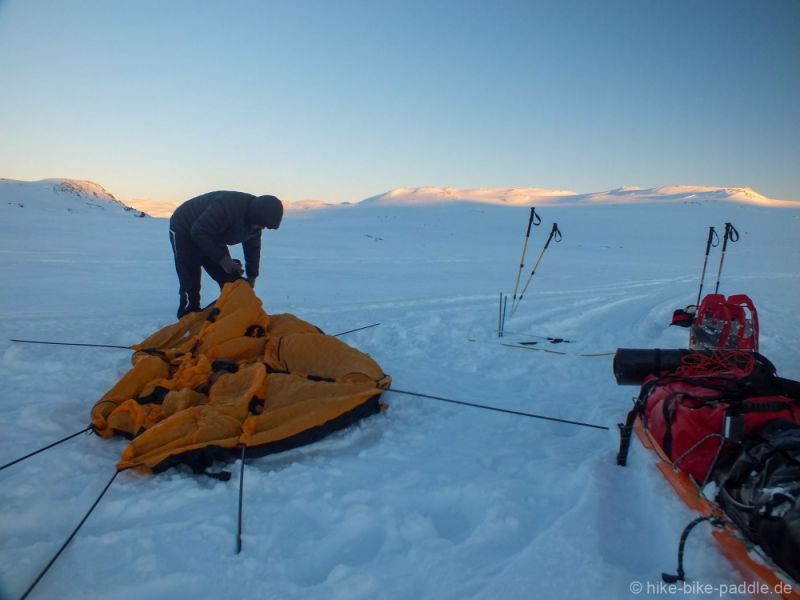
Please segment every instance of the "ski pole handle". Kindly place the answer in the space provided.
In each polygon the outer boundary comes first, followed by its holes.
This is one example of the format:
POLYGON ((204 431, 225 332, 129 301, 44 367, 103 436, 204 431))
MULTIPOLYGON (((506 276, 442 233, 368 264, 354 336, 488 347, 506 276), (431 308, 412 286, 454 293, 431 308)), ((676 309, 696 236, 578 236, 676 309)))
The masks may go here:
POLYGON ((526 237, 529 237, 532 226, 537 226, 541 224, 541 219, 539 215, 535 211, 535 207, 531 207, 529 220, 526 233, 526 237))
POLYGON ((550 234, 545 244, 545 249, 547 248, 552 240, 555 239, 556 243, 560 242, 562 239, 562 235, 558 227, 557 223, 554 223, 551 230, 550 234))
POLYGON ((715 230, 713 226, 709 227, 709 231, 705 253, 708 257, 711 247, 717 247, 719 244, 719 237, 715 230), (716 243, 713 241, 716 240, 716 243))
POLYGON ((715 294, 718 293, 719 289, 721 274, 724 262, 728 241, 735 244, 739 239, 739 234, 731 222, 725 222, 725 230, 723 239, 723 243, 715 290, 715 294))
POLYGON ((701 273, 701 277, 696 306, 699 306, 701 300, 704 283, 704 279, 706 271, 710 249, 712 247, 717 247, 720 243, 718 234, 716 232, 714 227, 710 225, 705 254, 705 256, 701 273))
POLYGON ((725 228, 723 246, 723 253, 727 246, 728 241, 735 244, 739 239, 739 233, 734 226, 729 222, 725 222, 725 228))
POLYGON ((524 268, 525 257, 530 236, 531 227, 541 225, 541 217, 535 213, 535 207, 531 207, 530 212, 529 219, 523 245, 523 248, 514 288, 514 293, 512 301, 512 308, 517 296, 517 292, 522 271, 524 268))

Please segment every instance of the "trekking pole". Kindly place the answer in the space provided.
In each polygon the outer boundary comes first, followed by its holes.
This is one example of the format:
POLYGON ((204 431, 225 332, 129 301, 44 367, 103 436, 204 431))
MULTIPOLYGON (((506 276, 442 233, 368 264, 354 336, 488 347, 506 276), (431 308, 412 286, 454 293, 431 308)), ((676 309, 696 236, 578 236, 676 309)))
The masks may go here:
POLYGON ((541 217, 535 213, 535 208, 531 206, 529 220, 524 240, 523 248, 518 271, 517 273, 512 300, 512 308, 516 301, 518 288, 519 286, 521 274, 524 268, 524 263, 532 225, 537 226, 541 224, 541 217))
POLYGON ((34 456, 71 439, 77 436, 92 430, 92 425, 88 426, 88 427, 61 439, 35 451, 10 462, 4 465, 0 466, 0 471, 34 456))
POLYGON ((557 223, 554 223, 550 233, 538 258, 528 278, 524 287, 515 305, 512 301, 511 316, 513 316, 534 276, 539 264, 550 244, 554 239, 557 243, 561 241, 562 235, 558 227, 557 223))
POLYGON ((75 536, 104 496, 107 491, 118 475, 121 471, 117 470, 112 478, 110 479, 101 493, 75 529, 42 571, 21 597, 21 600, 25 600, 66 548, 75 536))
POLYGON ((503 295, 502 312, 502 318, 501 337, 503 333, 504 335, 504 328, 505 320, 507 309, 507 295, 503 295))
POLYGON ((717 277, 715 290, 715 294, 718 293, 720 283, 720 279, 726 252, 728 241, 735 244, 739 239, 739 234, 735 227, 729 222, 725 222, 725 230, 723 238, 723 244, 720 262, 717 277))
POLYGON ((704 282, 704 278, 706 270, 710 249, 712 247, 717 247, 719 244, 719 238, 713 226, 709 227, 709 232, 705 252, 705 256, 702 270, 699 290, 696 304, 699 308, 704 282), (714 243, 714 239, 716 239, 716 243, 714 243))

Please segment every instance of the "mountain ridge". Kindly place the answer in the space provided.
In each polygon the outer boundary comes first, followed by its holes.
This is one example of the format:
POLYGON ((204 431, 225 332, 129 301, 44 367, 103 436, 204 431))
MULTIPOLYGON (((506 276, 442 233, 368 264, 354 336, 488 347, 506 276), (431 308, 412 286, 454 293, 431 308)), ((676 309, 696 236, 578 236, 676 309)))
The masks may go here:
MULTIPOLYGON (((770 198, 749 187, 723 187, 692 185, 666 185, 652 188, 625 186, 601 192, 581 193, 562 188, 510 187, 464 188, 431 186, 401 187, 354 202, 333 203, 320 200, 285 201, 285 209, 289 213, 336 209, 372 208, 383 206, 410 207, 439 206, 460 203, 469 203, 515 207, 530 206, 572 206, 591 205, 725 202, 783 208, 800 208, 800 201, 782 200, 770 198)), ((156 201, 137 199, 122 202, 100 185, 91 181, 53 178, 36 181, 22 181, 0 178, 0 206, 23 206, 41 202, 36 199, 52 195, 45 204, 51 210, 66 208, 68 212, 108 208, 119 209, 140 216, 169 217, 181 201, 156 201)))
POLYGON ((383 205, 424 205, 463 202, 513 206, 542 206, 596 204, 651 203, 721 201, 779 207, 800 207, 800 202, 772 199, 748 187, 722 187, 687 185, 670 185, 651 188, 626 186, 606 191, 587 193, 579 193, 562 189, 528 188, 476 188, 468 189, 428 187, 410 188, 400 188, 368 198, 359 203, 372 206, 383 205))

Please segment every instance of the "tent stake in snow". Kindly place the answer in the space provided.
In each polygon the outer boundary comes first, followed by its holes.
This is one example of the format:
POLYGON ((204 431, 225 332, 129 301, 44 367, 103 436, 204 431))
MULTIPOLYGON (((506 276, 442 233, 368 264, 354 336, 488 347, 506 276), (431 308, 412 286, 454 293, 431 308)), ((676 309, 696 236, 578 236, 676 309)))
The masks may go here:
POLYGON ((705 256, 701 273, 700 285, 696 305, 699 306, 701 300, 705 274, 710 250, 711 247, 715 247, 719 245, 719 238, 713 226, 710 226, 705 252, 705 256), (716 243, 713 242, 716 238, 716 243))
POLYGON ((507 296, 500 292, 499 299, 499 309, 498 332, 498 337, 503 337, 504 331, 504 326, 506 314, 507 302, 507 296))
POLYGON ((530 207, 530 214, 524 241, 519 267, 516 278, 512 300, 512 309, 517 297, 517 293, 522 272, 524 268, 524 263, 532 225, 537 226, 541 224, 541 217, 535 213, 535 207, 530 207))
POLYGON ((715 294, 718 293, 720 282, 721 274, 725 257, 726 250, 728 242, 734 243, 739 240, 739 233, 730 222, 725 222, 725 230, 723 238, 723 244, 720 262, 717 277, 715 290, 715 294))
POLYGON ((543 257, 551 242, 551 241, 555 240, 557 243, 561 241, 562 235, 558 227, 557 223, 554 223, 550 233, 538 258, 517 300, 516 305, 512 300, 511 316, 513 316, 519 305, 534 276, 539 264, 543 257))
POLYGON ((503 294, 501 291, 499 294, 499 302, 498 325, 498 337, 502 337, 503 333, 502 329, 503 327, 503 294))
POLYGON ((505 321, 507 310, 507 295, 503 295, 502 316, 502 331, 504 334, 504 329, 505 321))
POLYGON ((243 510, 243 487, 245 458, 245 452, 246 446, 242 445, 241 449, 240 460, 239 498, 238 499, 238 518, 237 541, 237 547, 236 554, 240 554, 242 549, 242 532, 243 510))

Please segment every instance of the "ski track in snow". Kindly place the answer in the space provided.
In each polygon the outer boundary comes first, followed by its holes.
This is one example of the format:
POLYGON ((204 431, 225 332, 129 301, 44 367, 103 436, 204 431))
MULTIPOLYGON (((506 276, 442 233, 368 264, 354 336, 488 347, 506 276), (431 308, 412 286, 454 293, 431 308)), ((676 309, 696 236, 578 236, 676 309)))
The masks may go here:
MULTIPOLYGON (((393 378, 394 388, 608 426, 601 431, 459 406, 389 392, 382 397, 389 409, 313 445, 247 462, 245 473, 243 553, 235 555, 238 462, 221 465, 235 474, 228 484, 195 475, 181 467, 155 476, 122 472, 97 508, 30 598, 189 598, 437 598, 628 597, 630 581, 657 581, 661 572, 674 570, 679 531, 693 517, 656 471, 654 457, 634 443, 628 468, 616 467, 616 423, 624 418, 636 389, 615 386, 610 356, 584 357, 579 354, 612 352, 619 347, 685 347, 687 330, 667 327, 673 310, 695 302, 706 224, 734 221, 743 239, 728 249, 721 291, 750 293, 760 311, 762 350, 784 377, 800 378, 800 351, 797 346, 800 251, 796 210, 716 205, 545 208, 542 218, 559 222, 565 241, 551 246, 515 315, 507 319, 504 338, 497 338, 498 291, 511 294, 527 210, 500 207, 392 208, 290 215, 280 231, 265 233, 263 270, 256 289, 270 313, 291 311, 332 333, 377 322, 381 326, 346 335, 343 339, 373 356, 393 378), (505 348, 499 343, 530 340, 564 355, 505 348), (535 336, 560 336, 573 342, 553 345, 535 336)), ((9 283, 0 306, 0 375, 5 383, 0 438, 0 465, 86 426, 91 405, 129 368, 130 351, 12 344, 10 338, 130 345, 172 320, 176 287, 164 222, 103 215, 38 215, 35 236, 22 211, 2 215, 0 276, 9 283)), ((107 483, 126 443, 85 434, 0 473, 0 598, 18 598, 57 550, 107 483)), ((693 579, 714 584, 739 582, 705 530, 698 529, 687 546, 687 570, 693 579)), ((529 269, 545 238, 534 230, 526 262, 529 269)), ((717 265, 711 257, 704 290, 712 291, 717 265)), ((214 283, 204 280, 204 302, 214 298, 214 283)))

